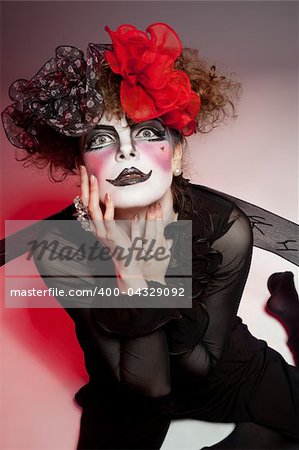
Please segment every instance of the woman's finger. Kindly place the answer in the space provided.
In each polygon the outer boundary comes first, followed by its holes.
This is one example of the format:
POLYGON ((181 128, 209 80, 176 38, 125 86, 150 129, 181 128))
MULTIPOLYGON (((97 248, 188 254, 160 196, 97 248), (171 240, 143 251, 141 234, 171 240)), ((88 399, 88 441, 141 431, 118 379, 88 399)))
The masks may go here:
POLYGON ((134 251, 134 259, 137 255, 141 256, 143 247, 142 242, 141 231, 139 217, 137 214, 132 218, 131 223, 131 239, 132 245, 135 249, 136 246, 136 251, 134 251))
POLYGON ((102 212, 100 206, 99 189, 97 180, 95 176, 91 174, 90 181, 90 188, 89 203, 88 207, 91 218, 95 227, 97 236, 100 237, 105 238, 106 233, 104 224, 103 223, 103 217, 102 212))
MULTIPOLYGON (((145 227, 145 231, 144 238, 146 241, 144 244, 144 252, 148 252, 147 251, 151 245, 153 248, 153 240, 156 240, 156 209, 155 204, 151 204, 147 211, 145 227)), ((154 243, 155 247, 156 243, 154 243)))
POLYGON ((164 230, 163 211, 162 206, 160 202, 157 202, 156 205, 156 245, 157 247, 162 246, 164 238, 164 230))
POLYGON ((109 193, 106 193, 105 196, 104 201, 105 207, 104 220, 113 220, 114 218, 114 204, 109 193))
POLYGON ((118 229, 116 223, 114 219, 114 204, 111 198, 110 194, 106 193, 104 201, 105 205, 104 221, 104 225, 106 230, 106 237, 108 240, 117 241, 118 231, 118 229))
POLYGON ((85 207, 88 207, 89 203, 89 181, 87 171, 85 166, 81 165, 80 168, 81 188, 81 196, 82 202, 85 207))

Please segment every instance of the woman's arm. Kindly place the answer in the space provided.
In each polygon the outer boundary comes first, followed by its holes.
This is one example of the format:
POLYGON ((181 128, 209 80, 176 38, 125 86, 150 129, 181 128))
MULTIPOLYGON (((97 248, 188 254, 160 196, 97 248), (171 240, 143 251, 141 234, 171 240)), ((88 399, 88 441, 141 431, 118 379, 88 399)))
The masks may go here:
MULTIPOLYGON (((170 390, 170 381, 168 347, 164 331, 160 328, 141 336, 127 337, 105 331, 96 319, 94 303, 94 289, 98 288, 99 280, 95 278, 92 270, 88 263, 79 259, 60 260, 51 256, 51 247, 47 247, 41 258, 34 254, 35 263, 44 281, 48 287, 56 288, 55 292, 58 302, 64 307, 75 323, 77 337, 85 355, 87 370, 97 384, 101 385, 103 378, 101 374, 101 368, 109 373, 111 378, 137 393, 148 397, 160 397, 168 394, 170 390), (84 297, 78 294, 85 289, 84 297), (70 291, 79 295, 69 295, 70 291)), ((58 229, 53 228, 48 234, 41 237, 48 243, 59 237, 59 247, 56 252, 60 249, 76 245, 67 238, 61 235, 58 229)), ((138 309, 139 315, 146 315, 157 320, 163 319, 163 312, 138 309)), ((106 314, 108 311, 113 325, 113 317, 119 313, 118 309, 107 309, 106 314)), ((123 299, 128 301, 132 298, 124 295, 123 299)), ((137 296, 134 300, 138 301, 141 297, 137 296)), ((166 311, 168 315, 172 311, 166 311)))
POLYGON ((187 352, 183 354, 175 356, 177 362, 185 368, 190 374, 194 374, 197 378, 206 376, 217 363, 221 356, 231 332, 248 274, 251 260, 253 243, 251 225, 246 215, 237 208, 234 208, 230 214, 229 223, 233 222, 230 228, 225 234, 215 241, 212 247, 221 253, 223 258, 219 267, 213 276, 200 300, 203 304, 209 316, 209 323, 207 328, 201 341, 187 352))

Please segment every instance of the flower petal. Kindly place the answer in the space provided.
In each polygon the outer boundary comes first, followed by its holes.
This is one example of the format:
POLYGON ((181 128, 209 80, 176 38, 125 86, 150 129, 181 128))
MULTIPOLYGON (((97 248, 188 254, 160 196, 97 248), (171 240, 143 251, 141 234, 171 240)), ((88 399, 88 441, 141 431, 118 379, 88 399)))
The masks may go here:
POLYGON ((122 80, 120 94, 121 98, 121 102, 124 110, 128 115, 130 117, 137 122, 148 120, 153 118, 158 117, 159 113, 157 110, 156 105, 154 101, 150 96, 140 85, 136 85, 132 86, 122 80))
POLYGON ((106 28, 113 42, 113 52, 106 52, 105 56, 112 71, 121 75, 123 79, 121 83, 121 103, 124 110, 131 118, 139 122, 157 117, 162 117, 165 124, 182 131, 187 136, 196 130, 196 119, 200 106, 199 96, 192 90, 190 80, 185 72, 174 69, 174 62, 180 55, 182 51, 182 45, 179 38, 173 29, 165 23, 154 23, 146 29, 147 34, 130 25, 122 25, 114 32, 107 27, 106 28))

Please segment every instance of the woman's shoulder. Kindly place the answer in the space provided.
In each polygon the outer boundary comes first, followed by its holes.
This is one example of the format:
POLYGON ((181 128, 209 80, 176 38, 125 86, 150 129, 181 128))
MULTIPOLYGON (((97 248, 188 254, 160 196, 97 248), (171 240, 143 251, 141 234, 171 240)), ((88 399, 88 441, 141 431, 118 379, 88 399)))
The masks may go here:
POLYGON ((237 208, 235 204, 219 192, 205 186, 189 183, 189 190, 193 202, 193 206, 195 210, 194 213, 198 213, 203 215, 204 211, 209 217, 212 225, 213 233, 213 240, 217 239, 227 231, 229 222, 233 212, 237 208))
POLYGON ((229 214, 234 207, 234 203, 226 198, 224 193, 219 192, 209 187, 192 183, 188 184, 195 206, 198 207, 203 207, 207 208, 211 211, 221 215, 225 214, 229 214))

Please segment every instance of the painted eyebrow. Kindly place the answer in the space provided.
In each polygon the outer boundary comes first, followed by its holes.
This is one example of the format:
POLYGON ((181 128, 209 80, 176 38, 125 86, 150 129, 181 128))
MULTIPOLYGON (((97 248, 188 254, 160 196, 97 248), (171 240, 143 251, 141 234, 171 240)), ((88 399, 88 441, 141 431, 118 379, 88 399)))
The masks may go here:
POLYGON ((157 135, 162 136, 166 136, 167 131, 165 127, 161 122, 156 119, 145 121, 137 124, 132 128, 132 132, 133 132, 136 139, 138 135, 141 130, 146 129, 152 129, 155 133, 157 135))
POLYGON ((117 133, 117 132, 114 126, 104 125, 97 125, 93 128, 92 132, 94 130, 101 130, 103 129, 108 131, 112 131, 116 133, 117 133))
POLYGON ((140 126, 150 126, 152 123, 153 125, 157 124, 157 126, 161 126, 160 127, 165 129, 165 127, 163 123, 158 119, 149 119, 149 120, 142 122, 136 123, 134 126, 134 128, 140 126))
MULTIPOLYGON (((153 121, 154 123, 156 122, 162 127, 160 128, 165 128, 163 123, 158 119, 152 119, 150 120, 138 123, 137 123, 131 128, 134 128, 138 126, 146 125, 150 125, 153 121)), ((95 130, 102 130, 112 131, 116 133, 118 133, 117 132, 114 126, 111 126, 102 124, 98 124, 92 129, 95 130)))

